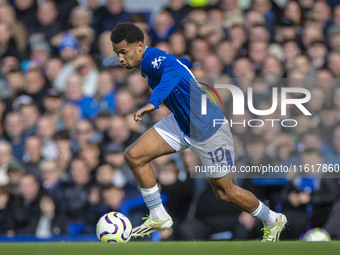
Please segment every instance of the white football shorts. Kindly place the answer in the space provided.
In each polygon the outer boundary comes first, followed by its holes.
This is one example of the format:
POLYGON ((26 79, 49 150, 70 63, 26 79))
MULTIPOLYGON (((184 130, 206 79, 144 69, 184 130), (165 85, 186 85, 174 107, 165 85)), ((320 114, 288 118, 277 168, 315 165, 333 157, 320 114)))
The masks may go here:
POLYGON ((175 150, 179 152, 187 148, 191 149, 193 153, 199 157, 202 163, 202 167, 206 170, 204 172, 207 177, 212 178, 221 178, 228 174, 230 169, 234 164, 234 145, 231 131, 228 123, 224 124, 217 130, 215 134, 206 140, 202 141, 194 140, 184 134, 184 133, 179 127, 173 114, 171 113, 168 117, 164 118, 153 126, 162 138, 175 150), (208 172, 207 169, 211 169, 208 172))

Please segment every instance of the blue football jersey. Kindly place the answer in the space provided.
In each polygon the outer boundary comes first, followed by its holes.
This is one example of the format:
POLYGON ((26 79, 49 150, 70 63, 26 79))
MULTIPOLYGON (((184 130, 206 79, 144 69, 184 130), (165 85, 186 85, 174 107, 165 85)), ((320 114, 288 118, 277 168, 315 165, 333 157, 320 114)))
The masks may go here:
POLYGON ((162 102, 174 115, 180 128, 186 135, 195 140, 205 140, 212 136, 220 126, 219 124, 214 127, 213 123, 214 119, 225 119, 219 107, 214 104, 207 98, 207 115, 201 115, 201 100, 202 90, 190 70, 191 64, 186 58, 177 58, 171 54, 156 48, 146 47, 141 63, 141 67, 142 75, 147 78, 149 85, 153 90, 149 103, 153 105, 157 109, 162 102))

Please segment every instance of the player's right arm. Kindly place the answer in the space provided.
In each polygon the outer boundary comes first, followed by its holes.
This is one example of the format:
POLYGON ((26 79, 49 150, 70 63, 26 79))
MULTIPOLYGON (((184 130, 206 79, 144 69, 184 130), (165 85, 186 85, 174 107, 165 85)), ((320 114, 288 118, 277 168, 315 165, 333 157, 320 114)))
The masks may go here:
POLYGON ((148 114, 152 112, 155 108, 154 105, 150 104, 148 104, 146 105, 137 111, 134 115, 134 119, 136 122, 141 121, 144 114, 148 114))
POLYGON ((158 85, 154 88, 149 101, 149 104, 152 104, 158 110, 159 106, 169 95, 178 84, 182 78, 186 70, 174 57, 170 57, 163 60, 161 64, 159 69, 153 68, 153 72, 157 72, 161 75, 161 80, 158 85))

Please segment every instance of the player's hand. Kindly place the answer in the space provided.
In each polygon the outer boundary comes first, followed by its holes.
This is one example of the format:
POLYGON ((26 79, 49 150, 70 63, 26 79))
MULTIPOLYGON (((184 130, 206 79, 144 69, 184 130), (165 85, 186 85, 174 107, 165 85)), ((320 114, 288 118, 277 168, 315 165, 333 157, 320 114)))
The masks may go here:
POLYGON ((141 121, 144 114, 147 114, 151 112, 155 109, 154 105, 150 104, 148 104, 146 105, 137 111, 134 115, 134 120, 138 122, 139 121, 141 121))

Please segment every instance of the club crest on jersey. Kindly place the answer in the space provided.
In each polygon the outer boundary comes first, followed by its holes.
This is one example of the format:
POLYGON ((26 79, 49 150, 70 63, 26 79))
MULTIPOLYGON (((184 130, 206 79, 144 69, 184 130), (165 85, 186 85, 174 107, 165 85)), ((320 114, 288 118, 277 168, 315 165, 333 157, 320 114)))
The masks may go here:
POLYGON ((162 56, 158 56, 160 57, 154 59, 151 63, 153 66, 153 68, 159 69, 162 61, 167 57, 162 56))

